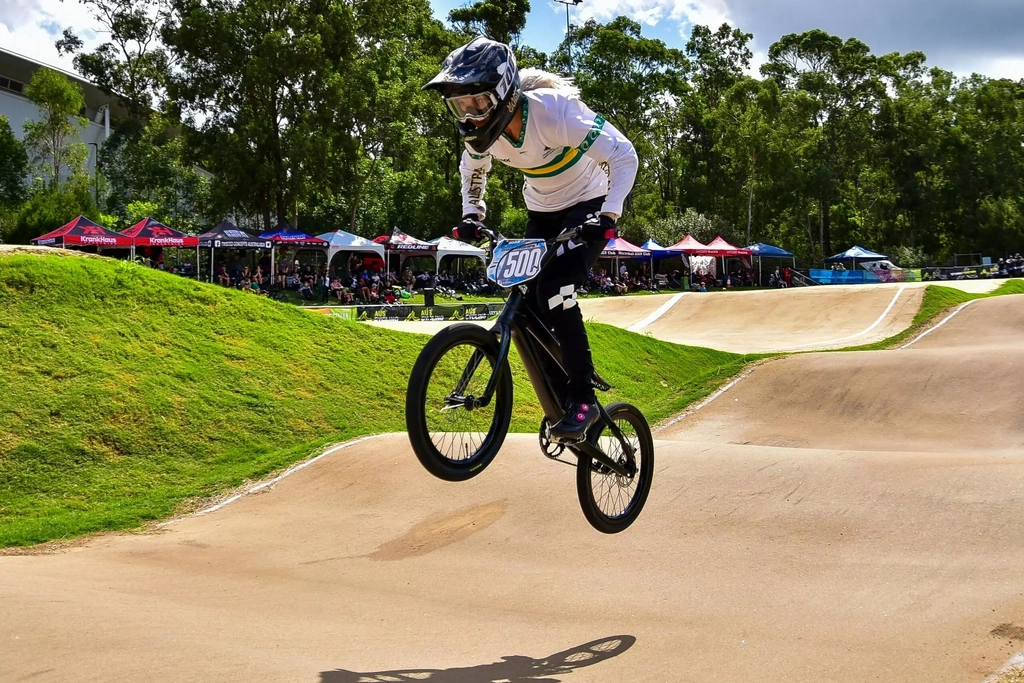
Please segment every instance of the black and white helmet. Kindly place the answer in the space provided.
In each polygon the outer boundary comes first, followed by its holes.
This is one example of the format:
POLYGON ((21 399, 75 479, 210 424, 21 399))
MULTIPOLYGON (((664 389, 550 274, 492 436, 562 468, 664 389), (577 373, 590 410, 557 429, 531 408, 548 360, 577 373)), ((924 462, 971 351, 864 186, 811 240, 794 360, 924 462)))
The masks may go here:
POLYGON ((443 96, 449 109, 458 121, 459 130, 469 146, 478 153, 483 153, 492 146, 511 121, 521 95, 519 74, 513 52, 507 45, 479 35, 469 43, 453 51, 446 59, 440 73, 424 86, 424 90, 436 90, 443 96), (487 120, 486 124, 476 127, 474 121, 487 120))

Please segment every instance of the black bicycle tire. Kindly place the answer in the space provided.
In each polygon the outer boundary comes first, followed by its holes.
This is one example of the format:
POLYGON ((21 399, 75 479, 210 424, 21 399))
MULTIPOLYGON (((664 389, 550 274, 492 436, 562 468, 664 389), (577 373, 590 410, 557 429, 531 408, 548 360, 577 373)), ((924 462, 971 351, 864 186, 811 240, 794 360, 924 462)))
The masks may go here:
MULTIPOLYGON (((636 491, 629 504, 626 513, 618 517, 610 517, 602 512, 594 499, 591 478, 592 458, 578 453, 577 470, 577 493, 581 508, 588 522, 597 530, 603 533, 612 534, 624 531, 638 518, 644 507, 653 481, 654 467, 654 450, 653 437, 646 419, 639 409, 630 404, 621 402, 608 405, 605 410, 613 421, 625 414, 632 418, 628 420, 635 431, 638 439, 640 464, 639 479, 636 491)), ((587 440, 594 444, 607 427, 602 419, 592 427, 587 440)))
POLYGON ((493 364, 498 357, 499 345, 494 334, 478 325, 463 323, 452 325, 438 332, 422 349, 412 370, 408 384, 406 403, 406 427, 414 453, 423 466, 433 475, 445 481, 465 481, 480 474, 496 456, 503 443, 511 421, 513 396, 513 384, 507 360, 494 370, 500 373, 494 397, 495 411, 489 431, 474 455, 465 461, 457 462, 445 457, 432 442, 426 420, 426 394, 431 373, 445 353, 457 345, 469 343, 483 351, 493 364))

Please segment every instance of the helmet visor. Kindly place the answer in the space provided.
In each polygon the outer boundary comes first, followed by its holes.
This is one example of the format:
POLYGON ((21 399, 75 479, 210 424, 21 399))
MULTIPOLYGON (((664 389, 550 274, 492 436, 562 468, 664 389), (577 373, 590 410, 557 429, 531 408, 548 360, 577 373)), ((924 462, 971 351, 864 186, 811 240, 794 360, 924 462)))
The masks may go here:
POLYGON ((493 92, 486 92, 477 94, 452 97, 445 99, 447 106, 459 121, 476 120, 484 119, 491 114, 498 104, 497 98, 493 92))

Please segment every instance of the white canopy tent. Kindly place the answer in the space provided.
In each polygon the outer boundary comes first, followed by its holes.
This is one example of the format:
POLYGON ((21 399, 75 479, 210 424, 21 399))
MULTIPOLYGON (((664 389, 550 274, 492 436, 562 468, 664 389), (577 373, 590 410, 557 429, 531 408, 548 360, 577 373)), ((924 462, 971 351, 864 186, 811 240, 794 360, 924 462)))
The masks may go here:
POLYGON ((429 243, 437 245, 436 260, 436 272, 439 272, 441 260, 446 256, 452 256, 476 258, 480 260, 486 265, 486 250, 455 239, 447 236, 442 236, 429 241, 429 243))
POLYGON ((385 249, 383 245, 357 235, 340 230, 317 235, 319 238, 328 242, 327 264, 329 268, 334 256, 338 253, 348 251, 357 252, 367 252, 377 254, 383 261, 385 257, 385 249))

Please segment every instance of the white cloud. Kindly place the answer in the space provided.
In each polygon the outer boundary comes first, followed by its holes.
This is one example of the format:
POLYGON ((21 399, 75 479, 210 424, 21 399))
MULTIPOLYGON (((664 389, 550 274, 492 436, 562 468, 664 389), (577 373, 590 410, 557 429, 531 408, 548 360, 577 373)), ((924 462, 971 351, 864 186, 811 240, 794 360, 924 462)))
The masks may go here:
POLYGON ((7 50, 15 52, 40 62, 69 71, 74 71, 71 56, 58 54, 54 44, 65 28, 70 27, 83 39, 87 50, 101 42, 94 31, 97 27, 87 8, 75 0, 1 0, 0 5, 0 46, 7 50))
POLYGON ((1024 57, 1007 56, 1003 57, 985 58, 968 61, 964 64, 957 64, 953 70, 959 77, 966 77, 974 73, 982 74, 990 78, 1004 78, 1014 80, 1024 80, 1024 57))
POLYGON ((679 24, 680 35, 688 35, 691 25, 706 25, 715 29, 723 23, 733 23, 726 0, 590 0, 580 5, 580 18, 583 22, 591 18, 601 21, 606 21, 621 15, 627 16, 642 24, 653 26, 665 18, 679 24))

